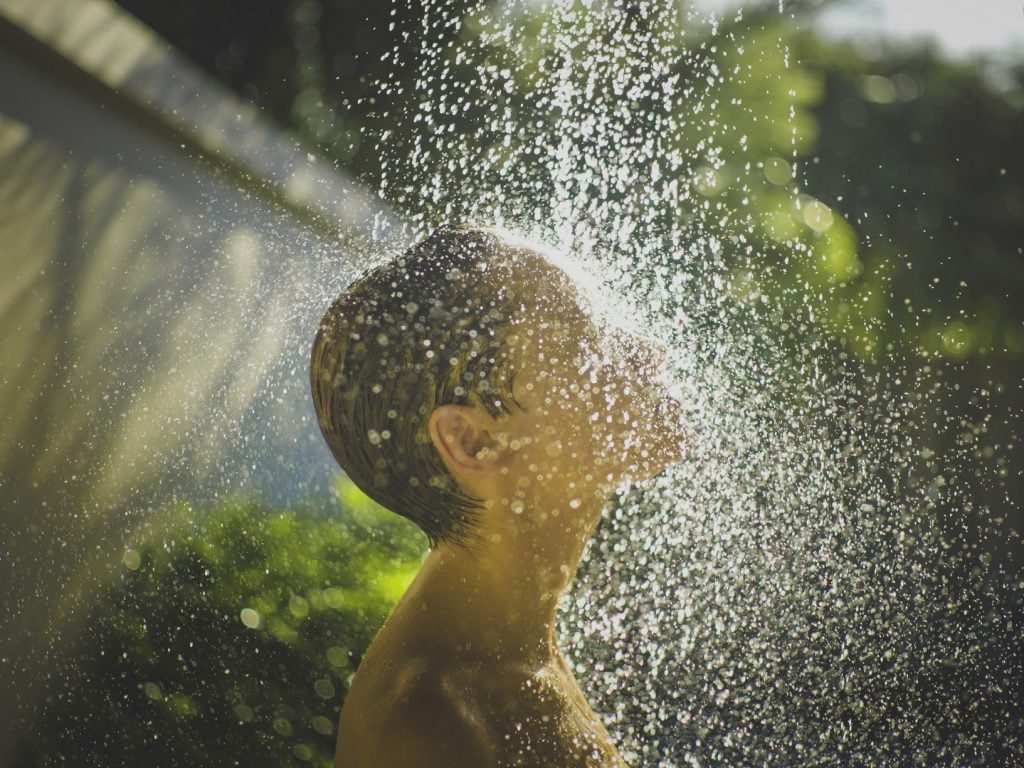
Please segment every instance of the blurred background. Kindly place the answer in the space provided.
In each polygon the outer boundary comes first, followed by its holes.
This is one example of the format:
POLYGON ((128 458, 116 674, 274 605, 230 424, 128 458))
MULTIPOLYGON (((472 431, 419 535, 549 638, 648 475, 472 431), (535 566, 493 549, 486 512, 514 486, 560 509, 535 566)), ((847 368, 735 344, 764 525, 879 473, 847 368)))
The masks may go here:
MULTIPOLYGON (((452 34, 423 28, 420 3, 295 0, 259 4, 216 0, 0 0, 0 429, 0 578, 4 601, 0 627, 0 765, 331 765, 338 712, 360 654, 415 573, 427 546, 418 532, 373 505, 336 471, 314 422, 306 384, 306 347, 324 299, 360 264, 365 239, 392 236, 420 201, 380 197, 382 165, 366 134, 391 130, 392 158, 415 146, 394 115, 415 110, 424 73, 389 55, 410 34, 452 34), (408 87, 377 90, 388 79, 408 87)), ((794 225, 814 230, 824 266, 814 277, 782 271, 778 301, 817 301, 806 280, 828 283, 830 300, 815 307, 815 333, 841 357, 879 371, 928 366, 946 385, 919 394, 922 433, 957 413, 956 429, 934 430, 925 459, 968 453, 975 459, 948 478, 982 526, 957 534, 985 565, 1021 574, 1024 390, 1024 8, 1008 0, 939 4, 918 1, 746 3, 696 0, 687 35, 716 41, 715 57, 739 59, 766 41, 786 52, 719 84, 725 153, 755 135, 761 156, 755 239, 780 241, 794 225), (781 194, 806 196, 801 222, 779 214, 781 194)), ((710 178, 704 193, 738 206, 726 178, 710 178)))

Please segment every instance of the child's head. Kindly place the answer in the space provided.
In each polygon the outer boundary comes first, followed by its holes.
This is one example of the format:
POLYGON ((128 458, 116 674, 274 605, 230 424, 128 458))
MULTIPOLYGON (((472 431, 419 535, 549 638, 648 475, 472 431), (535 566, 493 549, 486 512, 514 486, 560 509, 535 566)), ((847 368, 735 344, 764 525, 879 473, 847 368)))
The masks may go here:
POLYGON ((418 524, 432 542, 467 543, 486 527, 488 515, 514 515, 542 500, 544 519, 561 514, 565 522, 586 498, 608 491, 626 478, 647 478, 678 458, 680 430, 662 387, 654 380, 662 354, 659 349, 606 320, 552 254, 494 229, 445 227, 399 256, 361 276, 333 303, 322 320, 312 348, 311 385, 320 427, 333 453, 350 478, 375 501, 418 524))

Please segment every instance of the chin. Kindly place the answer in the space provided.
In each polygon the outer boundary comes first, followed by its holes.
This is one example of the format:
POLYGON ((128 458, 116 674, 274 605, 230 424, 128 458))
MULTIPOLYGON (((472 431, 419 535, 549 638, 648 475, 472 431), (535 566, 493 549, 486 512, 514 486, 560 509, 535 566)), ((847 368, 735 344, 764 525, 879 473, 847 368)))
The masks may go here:
POLYGON ((622 475, 621 485, 632 486, 643 484, 651 480, 682 461, 683 455, 681 451, 676 455, 670 455, 666 452, 658 451, 657 460, 653 460, 649 457, 632 464, 622 475))
POLYGON ((620 435, 620 444, 624 449, 613 463, 619 470, 611 475, 618 478, 616 485, 621 487, 640 484, 650 480, 682 462, 689 453, 688 447, 692 436, 682 426, 679 420, 678 409, 674 407, 661 418, 652 421, 659 429, 648 434, 638 433, 620 435), (641 444, 647 447, 646 456, 641 453, 641 444))

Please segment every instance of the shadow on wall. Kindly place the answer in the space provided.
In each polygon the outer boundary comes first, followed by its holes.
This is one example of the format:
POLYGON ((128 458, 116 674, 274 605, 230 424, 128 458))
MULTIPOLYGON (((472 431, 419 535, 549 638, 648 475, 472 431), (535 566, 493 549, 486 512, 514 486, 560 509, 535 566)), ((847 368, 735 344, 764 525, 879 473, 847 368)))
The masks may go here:
MULTIPOLYGON (((257 182, 246 188, 182 137, 0 21, 0 266, 0 403, 0 487, 3 533, 0 543, 0 583, 4 584, 3 616, 0 620, 0 687, 19 692, 0 703, 0 718, 14 733, 31 714, 43 659, 75 632, 75 604, 114 570, 133 531, 153 521, 178 496, 199 502, 242 490, 279 503, 327 491, 333 464, 319 434, 308 395, 307 357, 316 318, 352 272, 352 245, 341 248, 337 234, 311 224, 261 194, 257 182)), ((8 736, 0 730, 0 757, 8 736)))

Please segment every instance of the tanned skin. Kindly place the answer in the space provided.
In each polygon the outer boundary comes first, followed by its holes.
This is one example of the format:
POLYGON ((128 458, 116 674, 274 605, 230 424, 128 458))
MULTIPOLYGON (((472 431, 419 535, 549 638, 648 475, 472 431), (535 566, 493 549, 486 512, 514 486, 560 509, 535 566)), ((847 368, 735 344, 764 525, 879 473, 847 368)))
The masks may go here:
POLYGON ((457 482, 484 502, 478 538, 468 547, 442 543, 435 548, 360 662, 341 714, 334 768, 628 768, 596 714, 592 711, 559 650, 555 635, 555 608, 574 577, 585 546, 612 494, 625 483, 645 481, 683 457, 677 405, 654 378, 665 354, 662 348, 595 315, 589 295, 543 254, 522 248, 511 255, 518 278, 534 297, 515 324, 516 374, 512 391, 523 409, 495 420, 481 407, 442 405, 430 415, 430 438, 457 482))

